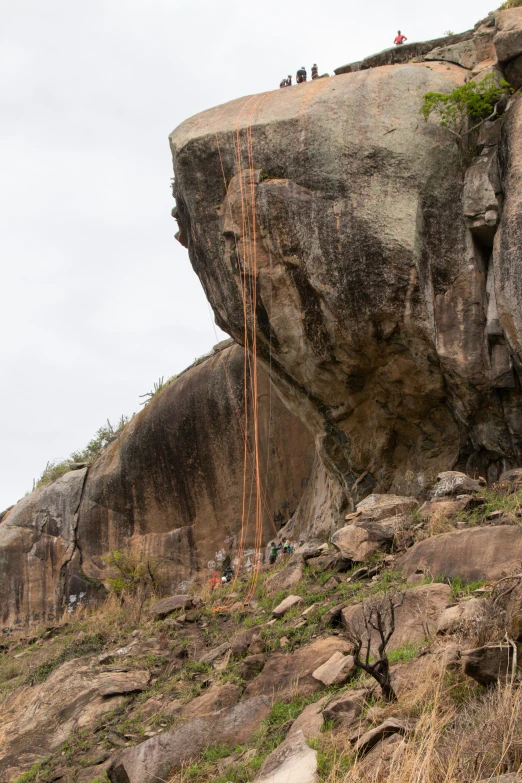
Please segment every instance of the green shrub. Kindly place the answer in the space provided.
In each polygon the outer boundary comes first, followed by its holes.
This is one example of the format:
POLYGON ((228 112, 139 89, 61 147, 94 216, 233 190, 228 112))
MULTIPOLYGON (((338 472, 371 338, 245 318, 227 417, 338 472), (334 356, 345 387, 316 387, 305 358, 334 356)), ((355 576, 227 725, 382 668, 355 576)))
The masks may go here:
POLYGON ((155 584, 155 576, 157 568, 156 564, 152 559, 145 557, 143 553, 139 555, 124 552, 120 550, 113 550, 103 559, 105 563, 117 571, 118 575, 108 580, 111 588, 116 595, 120 596, 125 592, 133 595, 143 589, 155 584))
POLYGON ((118 438, 130 419, 122 415, 118 423, 113 426, 108 419, 106 425, 99 428, 96 434, 83 450, 72 452, 69 459, 58 461, 49 461, 46 466, 36 485, 38 487, 47 485, 53 482, 69 471, 71 462, 83 462, 92 463, 102 452, 105 448, 118 438))
POLYGON ((503 10, 511 8, 514 8, 522 6, 522 0, 506 0, 499 8, 498 10, 503 10))
POLYGON ((457 88, 449 94, 433 92, 429 92, 424 95, 424 102, 421 110, 426 122, 433 113, 439 116, 440 125, 448 129, 455 135, 461 138, 468 133, 468 123, 476 124, 492 115, 495 105, 503 95, 511 93, 512 89, 506 81, 502 79, 498 81, 494 74, 489 74, 480 82, 471 81, 457 88))

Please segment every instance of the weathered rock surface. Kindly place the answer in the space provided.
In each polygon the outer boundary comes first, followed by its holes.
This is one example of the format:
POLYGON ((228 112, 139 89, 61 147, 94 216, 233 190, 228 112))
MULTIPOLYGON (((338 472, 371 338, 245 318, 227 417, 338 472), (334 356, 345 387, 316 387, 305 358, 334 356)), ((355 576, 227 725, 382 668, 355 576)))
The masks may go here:
POLYGON ((355 512, 347 515, 346 520, 357 520, 357 522, 376 521, 388 520, 389 518, 396 517, 407 514, 415 510, 419 505, 416 498, 400 496, 389 494, 384 495, 372 493, 357 504, 355 512))
POLYGON ((323 716, 325 720, 335 723, 342 723, 345 728, 353 724, 362 712, 368 692, 367 690, 355 690, 353 691, 348 691, 330 700, 323 711, 323 716))
MULTIPOLYGON (((159 564, 159 576, 174 593, 185 592, 189 578, 206 572, 235 547, 241 527, 244 447, 243 428, 243 348, 221 343, 213 354, 179 376, 134 417, 116 442, 110 445, 91 468, 71 471, 53 484, 31 493, 5 514, 0 525, 0 622, 7 628, 17 621, 52 619, 66 607, 98 594, 92 580, 104 580, 111 574, 103 559, 111 550, 127 548, 147 554, 159 564)), ((260 425, 260 452, 262 465, 269 464, 269 481, 263 481, 265 540, 273 533, 273 518, 287 520, 297 506, 312 468, 314 446, 308 431, 269 390, 269 379, 261 367, 259 373, 259 421, 268 421, 269 406, 272 418, 270 428, 260 425)), ((253 514, 247 520, 244 552, 251 552, 254 541, 253 514)), ((247 565, 249 554, 245 554, 243 565, 247 565)))
POLYGON ((276 594, 283 591, 290 591, 295 585, 299 583, 303 576, 305 563, 303 555, 296 552, 290 558, 288 562, 282 570, 275 573, 267 578, 265 585, 267 592, 272 595, 276 594))
MULTIPOLYGON (((171 135, 179 219, 187 230, 189 253, 220 325, 240 341, 245 338, 240 280, 253 275, 254 229, 240 220, 247 201, 255 222, 258 356, 271 364, 274 381, 289 406, 307 423, 317 440, 320 461, 295 517, 293 530, 338 529, 344 511, 372 492, 418 495, 438 473, 454 468, 493 479, 522 459, 522 399, 509 365, 514 343, 487 337, 489 303, 494 299, 493 267, 480 237, 472 234, 463 207, 463 187, 456 147, 437 122, 418 122, 423 95, 430 90, 449 92, 471 72, 449 62, 374 67, 311 83, 296 89, 243 98, 189 119, 171 135), (225 194, 221 161, 228 186, 225 194)), ((467 192, 470 218, 497 225, 488 196, 478 191, 488 183, 496 197, 491 172, 477 175, 467 192)), ((471 37, 484 58, 495 31, 493 19, 482 29, 444 45, 458 44, 461 57, 471 37)), ((248 312, 248 334, 251 330, 253 314, 248 312)), ((487 160, 495 167, 493 150, 487 160)))
POLYGON ((222 644, 201 655, 199 662, 213 663, 218 660, 230 651, 231 647, 230 642, 223 642, 222 644))
POLYGON ((482 685, 493 685, 500 681, 504 683, 512 678, 510 677, 520 675, 515 663, 515 652, 510 644, 499 644, 497 645, 489 645, 462 653, 462 668, 464 672, 482 685))
POLYGON ((336 652, 349 653, 352 649, 350 644, 337 637, 328 637, 316 641, 299 649, 292 653, 284 654, 272 654, 261 672, 247 687, 245 691, 245 697, 253 697, 261 694, 275 696, 282 699, 292 697, 297 693, 304 697, 308 696, 324 686, 312 676, 313 672, 330 658, 336 652))
MULTIPOLYGON (((405 591, 403 603, 395 609, 395 630, 390 640, 389 649, 396 649, 407 643, 421 643, 429 636, 436 632, 439 619, 450 602, 451 594, 451 588, 445 584, 435 583, 421 586, 405 591)), ((348 628, 361 627, 362 617, 362 610, 358 604, 345 608, 342 613, 343 625, 348 628)), ((375 641, 379 637, 375 633, 375 641)))
POLYGON ((198 718, 218 712, 220 710, 234 706, 239 700, 241 694, 241 690, 238 686, 231 683, 226 683, 220 686, 218 685, 213 685, 206 690, 202 695, 192 700, 182 708, 181 712, 184 718, 198 718))
POLYGON ((395 533, 393 526, 374 522, 363 522, 359 524, 354 524, 343 527, 332 536, 331 541, 341 554, 343 558, 356 562, 361 562, 376 552, 389 550, 393 542, 395 533))
POLYGON ((150 673, 147 669, 143 671, 125 672, 117 672, 111 673, 110 677, 100 684, 98 692, 101 696, 113 696, 115 695, 139 692, 145 690, 150 680, 150 673))
POLYGON ((407 63, 416 58, 421 58, 434 50, 454 45, 460 42, 471 41, 474 32, 470 30, 463 33, 422 42, 415 42, 403 44, 402 46, 394 46, 376 54, 370 56, 359 62, 348 64, 334 69, 335 75, 341 75, 347 73, 352 73, 361 70, 395 64, 407 63))
POLYGON ((316 669, 312 674, 313 677, 327 687, 342 684, 347 681, 354 672, 356 668, 353 656, 349 655, 345 655, 340 651, 334 653, 331 658, 316 669))
POLYGON ((507 486, 514 491, 522 488, 522 467, 514 470, 505 472, 500 476, 499 483, 503 486, 507 486))
POLYGON ((150 612, 160 618, 166 617, 173 612, 180 609, 188 609, 192 607, 192 599, 187 595, 178 595, 165 598, 159 601, 152 606, 150 612))
POLYGON ((89 727, 120 704, 123 696, 103 696, 103 692, 108 688, 109 693, 126 693, 131 682, 139 690, 150 677, 149 672, 139 672, 139 684, 136 680, 134 672, 116 674, 110 671, 103 671, 83 660, 72 660, 58 667, 44 683, 19 688, 3 702, 0 717, 0 780, 10 780, 15 777, 17 772, 25 770, 57 749, 74 731, 89 727), (113 688, 117 676, 119 688, 113 688))
POLYGON ((280 604, 273 609, 272 613, 274 618, 279 618, 283 616, 291 609, 301 603, 302 603, 303 599, 301 596, 290 595, 285 598, 280 604))
MULTIPOLYGON (((500 147, 502 182, 505 195, 502 218, 495 240, 493 258, 495 290, 499 324, 505 336, 510 352, 510 359, 520 373, 522 350, 522 258, 520 251, 522 196, 522 146, 519 142, 522 125, 522 101, 516 100, 506 116, 500 147)), ((520 415, 512 393, 505 399, 515 448, 520 445, 520 434, 518 430, 520 415)), ((522 459, 517 464, 509 467, 519 467, 522 463, 522 459)))
POLYGON ((299 716, 293 723, 289 731, 288 737, 301 730, 307 740, 319 737, 324 724, 323 713, 323 709, 328 701, 328 697, 324 697, 315 702, 306 706, 299 716))
POLYGON ((430 494, 433 498, 467 494, 481 491, 486 485, 485 479, 476 480, 459 471, 444 471, 437 476, 437 481, 430 494))
POLYGON ((376 744, 392 734, 406 734, 410 731, 408 726, 401 722, 393 718, 389 718, 375 728, 371 729, 362 736, 356 743, 353 749, 356 754, 362 756, 369 752, 376 744))
POLYGON ((460 631, 471 630, 473 624, 477 622, 484 612, 484 601, 477 598, 473 598, 468 601, 464 601, 454 606, 447 608, 439 618, 437 629, 437 633, 441 635, 451 634, 460 631))
POLYGON ((259 775, 255 779, 254 783, 317 783, 318 779, 317 772, 317 752, 308 746, 302 730, 292 734, 268 756, 261 769, 259 775))
POLYGON ((64 592, 67 596, 67 603, 73 606, 80 598, 87 597, 93 593, 92 587, 78 575, 70 578, 64 590, 64 577, 70 569, 78 571, 79 555, 76 546, 76 534, 78 522, 78 512, 87 471, 85 469, 67 473, 50 486, 39 488, 25 497, 4 516, 0 525, 0 616, 2 625, 7 626, 17 617, 40 620, 55 619, 58 607, 64 608, 64 592))
POLYGON ((249 740, 269 713, 270 707, 270 700, 261 696, 241 702, 233 707, 204 718, 195 718, 172 730, 156 736, 136 746, 123 751, 112 764, 108 772, 111 783, 146 783, 164 776, 167 769, 174 771, 182 764, 197 756, 206 747, 217 744, 228 744, 234 747, 249 740))
POLYGON ((419 510, 419 514, 422 519, 428 521, 445 518, 451 519, 456 516, 469 506, 472 496, 468 495, 461 498, 448 498, 444 497, 432 499, 423 504, 419 510))
POLYGON ((490 526, 482 528, 472 528, 445 534, 419 542, 398 559, 397 566, 407 577, 420 570, 433 578, 441 576, 449 578, 459 577, 466 582, 499 579, 518 569, 522 560, 522 529, 514 526, 490 526))
POLYGON ((493 43, 498 61, 502 63, 509 61, 522 54, 522 8, 513 8, 507 9, 496 14, 496 27, 498 31, 493 40, 493 43))

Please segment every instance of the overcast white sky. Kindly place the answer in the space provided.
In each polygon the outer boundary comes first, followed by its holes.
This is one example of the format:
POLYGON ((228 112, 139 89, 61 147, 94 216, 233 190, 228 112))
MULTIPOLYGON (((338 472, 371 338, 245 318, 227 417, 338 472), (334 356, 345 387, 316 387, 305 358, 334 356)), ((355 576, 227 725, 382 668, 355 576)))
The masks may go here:
POLYGON ((210 311, 184 249, 175 242, 170 189, 171 163, 167 135, 177 124, 196 112, 237 97, 277 87, 282 77, 316 61, 323 72, 389 47, 399 26, 411 42, 469 29, 501 0, 442 0, 429 4, 415 0, 331 1, 159 0, 1 0, 0 60, 0 510, 23 496, 49 459, 62 458, 83 447, 105 420, 132 413, 156 379, 180 371, 217 342, 210 311))

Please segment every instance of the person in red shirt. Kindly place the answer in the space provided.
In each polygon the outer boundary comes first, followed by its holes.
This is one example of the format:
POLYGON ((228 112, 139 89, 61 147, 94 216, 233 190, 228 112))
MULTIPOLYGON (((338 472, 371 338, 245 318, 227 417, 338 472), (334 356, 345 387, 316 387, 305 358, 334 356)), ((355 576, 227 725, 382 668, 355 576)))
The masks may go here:
POLYGON ((399 29, 397 37, 395 38, 394 43, 396 45, 402 45, 408 39, 403 35, 402 35, 400 30, 399 29))

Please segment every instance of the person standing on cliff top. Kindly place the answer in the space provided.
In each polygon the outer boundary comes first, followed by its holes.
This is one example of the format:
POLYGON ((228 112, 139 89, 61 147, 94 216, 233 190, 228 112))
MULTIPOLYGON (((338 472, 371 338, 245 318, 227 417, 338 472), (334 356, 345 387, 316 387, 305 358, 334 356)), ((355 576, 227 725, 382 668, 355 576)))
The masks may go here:
POLYGON ((312 66, 311 72, 311 76, 312 80, 319 78, 318 69, 317 63, 312 66))
POLYGON ((402 35, 401 31, 399 30, 397 35, 394 41, 394 44, 398 46, 403 44, 407 40, 406 36, 402 35))
POLYGON ((299 84, 307 81, 307 72, 304 66, 303 66, 297 71, 296 76, 296 80, 297 84, 299 84))

